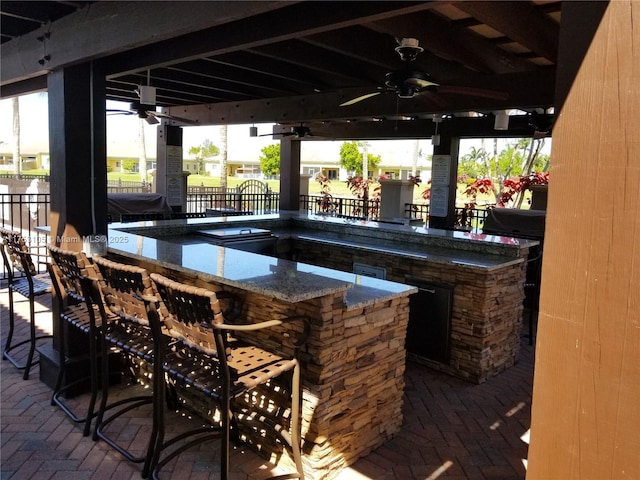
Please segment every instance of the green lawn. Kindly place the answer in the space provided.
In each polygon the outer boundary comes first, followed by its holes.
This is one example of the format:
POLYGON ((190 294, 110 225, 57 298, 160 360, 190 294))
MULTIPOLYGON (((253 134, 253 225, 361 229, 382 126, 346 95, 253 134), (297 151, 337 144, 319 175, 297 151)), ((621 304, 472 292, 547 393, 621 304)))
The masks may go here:
MULTIPOLYGON (((188 178, 188 186, 220 186, 220 181, 219 177, 215 177, 191 174, 188 178)), ((141 178, 139 173, 132 173, 110 172, 107 175, 109 181, 126 181, 139 182, 141 178)), ((347 186, 346 182, 334 180, 330 184, 330 193, 334 196, 343 196, 348 197, 352 195, 347 186)), ((420 195, 426 188, 426 184, 422 184, 414 188, 414 203, 424 203, 420 195)), ((310 178, 309 187, 309 193, 313 195, 320 193, 320 183, 310 178)), ((464 194, 465 185, 458 185, 458 204, 464 203, 467 200, 464 194)), ((228 187, 236 187, 246 180, 234 177, 228 177, 228 187)), ((483 204, 493 202, 493 197, 489 195, 479 195, 478 203, 483 204)), ((266 180, 272 190, 278 192, 280 188, 279 180, 266 180)), ((44 170, 29 170, 21 172, 24 174, 43 175, 50 173, 44 170)), ((527 201, 523 202, 523 208, 527 208, 527 201)))

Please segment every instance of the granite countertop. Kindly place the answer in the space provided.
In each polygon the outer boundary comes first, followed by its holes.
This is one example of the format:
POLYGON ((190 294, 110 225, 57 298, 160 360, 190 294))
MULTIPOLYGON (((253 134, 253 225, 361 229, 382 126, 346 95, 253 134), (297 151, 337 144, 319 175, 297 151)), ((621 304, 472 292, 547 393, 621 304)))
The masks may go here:
POLYGON ((417 292, 416 287, 334 270, 302 263, 294 262, 210 244, 205 241, 199 242, 188 241, 183 244, 178 242, 148 237, 116 229, 109 229, 108 252, 128 257, 142 259, 166 268, 184 272, 204 280, 243 289, 293 303, 337 293, 344 292, 345 307, 349 310, 417 292))
POLYGON ((405 257, 426 260, 434 263, 460 265, 473 269, 492 270, 523 262, 525 258, 519 257, 507 257, 499 255, 460 250, 453 250, 440 247, 429 247, 404 243, 392 240, 358 237, 328 232, 319 233, 314 231, 296 230, 289 232, 273 232, 275 233, 295 239, 315 242, 325 244, 332 244, 338 247, 344 246, 366 251, 376 252, 399 255, 405 257))
POLYGON ((394 241, 399 244, 414 243, 419 246, 435 247, 448 250, 464 250, 483 254, 487 253, 505 256, 519 257, 530 248, 540 244, 537 240, 488 234, 445 230, 430 228, 419 225, 403 225, 371 221, 347 219, 320 215, 309 215, 298 212, 280 212, 282 213, 236 217, 205 218, 159 221, 134 222, 125 224, 111 224, 111 228, 156 237, 174 234, 180 235, 204 228, 224 228, 238 226, 252 226, 281 232, 305 230, 320 235, 328 233, 340 233, 351 236, 382 240, 394 241))

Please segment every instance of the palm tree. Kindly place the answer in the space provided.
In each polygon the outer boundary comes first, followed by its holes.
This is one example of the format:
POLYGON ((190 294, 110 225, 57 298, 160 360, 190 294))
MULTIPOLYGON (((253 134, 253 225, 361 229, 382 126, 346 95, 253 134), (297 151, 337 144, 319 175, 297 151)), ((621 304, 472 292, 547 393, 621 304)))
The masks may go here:
POLYGON ((13 171, 14 175, 19 175, 21 170, 21 163, 20 140, 20 122, 19 101, 19 97, 17 96, 12 98, 13 116, 13 138, 14 142, 13 155, 13 171))
POLYGON ((226 192, 227 187, 228 165, 228 154, 227 150, 228 138, 227 136, 228 132, 228 125, 222 125, 220 132, 221 145, 220 152, 220 185, 223 192, 226 192))
POLYGON ((138 137, 139 145, 139 171, 142 183, 146 185, 147 177, 147 162, 146 147, 144 126, 145 120, 141 118, 139 120, 139 133, 138 137))

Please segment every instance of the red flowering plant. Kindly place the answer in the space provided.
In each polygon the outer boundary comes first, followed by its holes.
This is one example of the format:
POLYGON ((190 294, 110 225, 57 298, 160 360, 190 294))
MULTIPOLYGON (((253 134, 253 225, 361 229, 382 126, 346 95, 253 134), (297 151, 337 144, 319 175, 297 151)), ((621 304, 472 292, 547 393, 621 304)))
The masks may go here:
POLYGON ((320 191, 321 198, 317 199, 316 202, 318 205, 319 211, 327 213, 332 213, 335 209, 335 203, 330 192, 330 182, 329 178, 321 173, 316 174, 316 181, 321 184, 320 191))
POLYGON ((525 175, 508 179, 503 182, 503 190, 498 200, 498 206, 505 207, 516 197, 528 189, 533 185, 547 185, 549 181, 549 172, 533 172, 528 175, 525 175))
MULTIPOLYGON (((369 217, 378 217, 381 198, 381 189, 380 180, 386 180, 391 177, 387 174, 383 174, 374 179, 364 179, 361 177, 349 177, 346 182, 350 191, 358 199, 362 200, 363 209, 356 205, 353 210, 353 214, 357 216, 361 215, 369 217)), ((419 176, 410 176, 409 180, 415 184, 419 186, 420 180, 419 176)))
POLYGON ((475 179, 468 177, 465 180, 466 185, 465 194, 470 200, 469 202, 465 202, 462 209, 458 210, 457 218, 456 221, 458 226, 472 228, 473 226, 473 221, 476 215, 475 208, 477 204, 477 198, 478 194, 486 194, 491 192, 495 192, 495 188, 490 178, 480 177, 475 179))

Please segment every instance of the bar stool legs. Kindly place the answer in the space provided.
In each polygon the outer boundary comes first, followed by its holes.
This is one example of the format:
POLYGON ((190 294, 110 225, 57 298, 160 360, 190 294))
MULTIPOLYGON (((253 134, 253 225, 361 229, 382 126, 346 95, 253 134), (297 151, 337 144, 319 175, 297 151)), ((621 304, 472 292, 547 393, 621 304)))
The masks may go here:
POLYGON ((44 284, 34 284, 32 277, 26 277, 27 283, 22 278, 20 284, 9 284, 9 329, 5 346, 3 351, 2 358, 9 361, 13 366, 19 370, 24 370, 23 379, 28 380, 31 367, 39 363, 39 360, 35 361, 33 360, 35 353, 36 341, 42 339, 51 338, 53 335, 37 335, 35 319, 35 296, 50 292, 50 287, 44 284), (15 326, 14 290, 29 300, 29 337, 25 340, 12 344, 15 326), (26 361, 22 364, 11 352, 18 348, 29 343, 29 348, 26 361))

